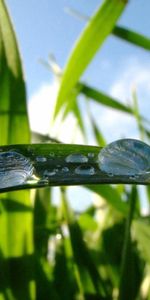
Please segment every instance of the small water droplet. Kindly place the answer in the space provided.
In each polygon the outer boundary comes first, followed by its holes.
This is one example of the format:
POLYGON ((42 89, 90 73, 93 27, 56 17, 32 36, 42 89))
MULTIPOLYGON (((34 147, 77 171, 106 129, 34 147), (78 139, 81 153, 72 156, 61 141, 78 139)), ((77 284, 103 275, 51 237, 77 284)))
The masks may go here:
POLYGON ((69 168, 67 167, 63 167, 62 170, 62 172, 66 172, 65 173, 69 172, 69 168))
POLYGON ((36 159, 37 162, 46 162, 47 160, 47 158, 43 156, 37 156, 36 159))
POLYGON ((94 175, 95 174, 95 170, 94 167, 90 166, 82 165, 83 166, 79 166, 75 169, 75 173, 81 175, 88 175, 86 176, 94 175))
POLYGON ((49 171, 51 170, 45 170, 43 174, 44 176, 49 177, 54 176, 56 173, 56 171, 54 170, 49 171))
POLYGON ((132 178, 140 174, 144 174, 150 171, 150 147, 146 144, 140 141, 132 139, 123 139, 114 142, 103 148, 100 152, 98 156, 98 160, 99 168, 106 173, 116 175, 133 176, 132 178))
POLYGON ((84 163, 88 162, 88 158, 84 155, 79 153, 73 153, 75 154, 71 154, 66 157, 66 162, 69 163, 84 163))
POLYGON ((91 158, 92 158, 96 155, 95 154, 91 152, 92 153, 88 153, 88 157, 91 158))
POLYGON ((108 176, 113 177, 113 173, 108 173, 108 176))
POLYGON ((33 167, 31 162, 28 158, 21 154, 13 150, 14 151, 1 152, 0 155, 0 188, 6 188, 16 186, 22 184, 23 184, 28 180, 26 179, 31 178, 31 177, 33 173, 33 167))
POLYGON ((50 157, 54 157, 55 155, 52 151, 49 155, 50 157))

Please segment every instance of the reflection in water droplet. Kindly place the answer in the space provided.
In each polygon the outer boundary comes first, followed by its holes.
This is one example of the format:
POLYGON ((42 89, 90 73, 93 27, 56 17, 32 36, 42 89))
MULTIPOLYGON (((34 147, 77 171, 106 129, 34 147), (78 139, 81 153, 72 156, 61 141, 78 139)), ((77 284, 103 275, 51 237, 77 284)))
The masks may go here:
POLYGON ((53 176, 57 173, 56 172, 55 170, 50 170, 52 171, 45 170, 43 174, 43 175, 47 177, 52 176, 53 176))
POLYGON ((88 153, 88 157, 91 158, 92 158, 96 155, 95 154, 91 152, 92 153, 88 153))
POLYGON ((55 155, 52 151, 49 155, 50 157, 54 157, 55 155))
POLYGON ((62 170, 62 172, 66 172, 65 173, 69 172, 69 168, 67 167, 63 167, 62 170))
POLYGON ((140 174, 144 174, 150 172, 150 147, 146 144, 140 141, 132 139, 123 139, 114 142, 110 144, 101 150, 98 156, 98 160, 99 168, 103 171, 110 174, 115 175, 124 175, 133 176, 132 178, 140 174))
POLYGON ((75 154, 71 154, 67 156, 65 160, 66 160, 67 163, 84 163, 88 162, 88 158, 84 155, 79 153, 73 153, 75 154))
POLYGON ((22 184, 24 184, 27 180, 29 177, 30 179, 33 173, 33 167, 29 159, 24 156, 21 154, 14 151, 8 151, 6 152, 1 152, 0 155, 0 188, 4 188, 16 186, 22 184))
POLYGON ((47 158, 43 156, 37 156, 36 159, 37 162, 46 162, 47 160, 47 158))
POLYGON ((84 166, 79 166, 75 169, 75 173, 81 175, 88 175, 86 176, 94 175, 95 174, 95 170, 94 167, 90 166, 82 165, 84 166))

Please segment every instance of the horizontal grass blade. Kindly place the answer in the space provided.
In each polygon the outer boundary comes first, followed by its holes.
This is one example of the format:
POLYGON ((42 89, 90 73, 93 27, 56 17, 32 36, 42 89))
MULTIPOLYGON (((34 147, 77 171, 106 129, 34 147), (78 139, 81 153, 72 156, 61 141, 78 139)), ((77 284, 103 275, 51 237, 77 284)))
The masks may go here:
POLYGON ((2 155, 12 155, 12 163, 15 158, 15 168, 13 165, 13 171, 14 177, 10 176, 10 167, 7 163, 2 165, 1 180, 1 185, 0 192, 30 188, 34 188, 50 186, 73 185, 96 184, 102 184, 106 183, 115 184, 119 183, 138 184, 149 184, 149 176, 140 174, 137 176, 110 174, 101 170, 99 160, 99 155, 102 148, 91 146, 60 144, 34 144, 32 145, 13 145, 0 147, 2 155), (15 180, 17 176, 17 183, 15 180))
POLYGON ((107 37, 111 32, 117 21, 124 9, 128 1, 120 0, 105 0, 103 3, 90 20, 87 25, 76 44, 70 56, 62 77, 61 83, 56 105, 55 116, 59 111, 61 107, 65 102, 69 101, 69 96, 71 92, 75 86, 80 77, 83 73, 94 56, 99 48, 101 47, 107 37))

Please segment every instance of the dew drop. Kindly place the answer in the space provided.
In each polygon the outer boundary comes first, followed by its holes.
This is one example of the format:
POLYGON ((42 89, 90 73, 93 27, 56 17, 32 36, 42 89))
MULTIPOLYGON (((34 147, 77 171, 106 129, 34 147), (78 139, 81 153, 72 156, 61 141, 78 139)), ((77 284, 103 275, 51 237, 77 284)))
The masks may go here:
POLYGON ((29 177, 30 179, 33 174, 33 167, 30 160, 23 155, 15 151, 9 151, 5 152, 0 152, 0 188, 6 188, 16 186, 22 184, 24 184, 27 180, 29 177))
POLYGON ((43 156, 37 156, 36 159, 37 162, 46 162, 47 160, 47 158, 43 156))
POLYGON ((71 154, 67 156, 65 160, 66 160, 67 163, 84 163, 88 162, 88 158, 84 155, 79 153, 73 153, 75 154, 71 154))
POLYGON ((95 154, 91 152, 92 153, 88 153, 88 157, 91 158, 92 158, 96 155, 95 154))
POLYGON ((95 170, 94 167, 90 166, 82 165, 84 166, 79 166, 75 169, 75 173, 81 175, 88 175, 86 176, 94 175, 95 174, 95 170))
POLYGON ((100 169, 105 172, 109 174, 117 175, 134 176, 131 178, 140 174, 144 174, 150 172, 150 147, 146 144, 138 140, 130 139, 122 139, 117 141, 116 141, 103 148, 100 152, 98 156, 98 164, 100 169))
POLYGON ((52 152, 49 154, 50 157, 54 157, 55 156, 54 152, 52 152))
POLYGON ((44 176, 49 177, 53 176, 57 173, 56 172, 55 170, 50 170, 52 171, 45 170, 43 174, 44 176))
POLYGON ((62 172, 66 173, 69 172, 69 168, 67 167, 63 167, 62 170, 62 172))

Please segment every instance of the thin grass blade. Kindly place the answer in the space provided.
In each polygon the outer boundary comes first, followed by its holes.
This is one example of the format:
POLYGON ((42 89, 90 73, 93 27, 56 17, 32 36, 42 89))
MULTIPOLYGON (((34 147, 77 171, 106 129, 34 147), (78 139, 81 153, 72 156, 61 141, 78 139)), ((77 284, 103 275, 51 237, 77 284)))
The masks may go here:
POLYGON ((81 35, 74 48, 69 59, 65 69, 63 75, 59 92, 56 106, 55 115, 58 113, 63 104, 69 101, 70 94, 80 77, 83 73, 94 56, 112 30, 123 11, 128 1, 120 0, 105 0, 102 5, 98 9, 89 22, 81 35))

